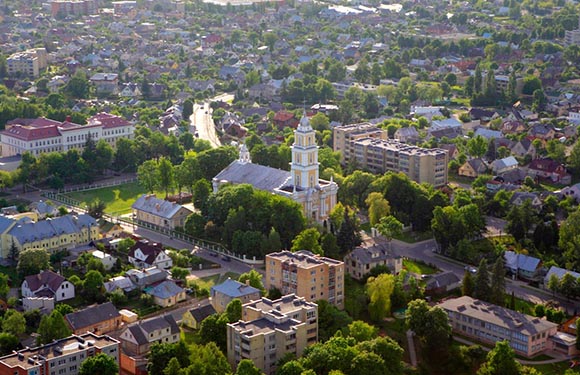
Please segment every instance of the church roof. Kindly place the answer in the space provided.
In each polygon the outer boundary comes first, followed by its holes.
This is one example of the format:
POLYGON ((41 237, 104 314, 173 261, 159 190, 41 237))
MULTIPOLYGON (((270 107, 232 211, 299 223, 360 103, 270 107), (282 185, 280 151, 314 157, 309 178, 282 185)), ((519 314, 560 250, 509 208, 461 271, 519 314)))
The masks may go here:
POLYGON ((260 190, 271 191, 284 185, 291 175, 289 171, 280 170, 275 168, 249 163, 244 163, 239 160, 235 160, 227 167, 214 177, 214 180, 219 181, 226 181, 233 184, 242 184, 247 183, 260 190))

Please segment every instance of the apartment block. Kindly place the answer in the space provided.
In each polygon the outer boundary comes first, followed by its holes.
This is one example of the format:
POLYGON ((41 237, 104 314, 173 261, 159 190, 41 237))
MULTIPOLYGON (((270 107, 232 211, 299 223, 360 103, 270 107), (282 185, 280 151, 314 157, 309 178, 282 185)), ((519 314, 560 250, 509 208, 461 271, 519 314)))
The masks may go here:
POLYGON ((552 339, 557 333, 558 325, 554 323, 472 298, 467 295, 459 298, 447 300, 437 305, 447 312, 453 330, 463 335, 472 337, 482 342, 493 344, 498 341, 507 340, 516 353, 529 357, 534 356, 545 351, 553 349, 554 343, 552 339))
POLYGON ((371 172, 381 174, 389 171, 396 172, 402 172, 412 180, 418 183, 428 183, 436 187, 440 187, 446 185, 448 181, 448 154, 447 150, 441 149, 431 149, 423 148, 403 143, 393 140, 366 138, 351 141, 353 152, 347 161, 354 160, 363 168, 371 172))
POLYGON ((90 15, 98 13, 98 0, 53 0, 50 2, 51 8, 51 13, 52 17, 74 15, 90 15))
POLYGON ((323 299, 341 309, 344 307, 344 262, 316 255, 309 251, 303 250, 296 252, 284 251, 268 254, 266 260, 265 288, 268 290, 273 287, 277 288, 284 294, 295 294, 311 302, 323 299))
POLYGON ((100 353, 103 353, 114 358, 119 365, 119 341, 107 336, 99 336, 93 333, 88 332, 81 335, 73 335, 36 348, 27 348, 6 356, 0 358, 0 374, 13 375, 75 375, 79 373, 82 362, 88 358, 100 353))
POLYGON ((82 151, 89 136, 97 143, 102 138, 114 148, 118 139, 123 138, 132 139, 134 135, 134 124, 118 116, 106 113, 100 113, 88 119, 86 125, 75 124, 68 119, 62 122, 44 118, 28 119, 17 119, 10 122, 6 125, 6 129, 0 132, 0 143, 2 150, 2 157, 17 156, 29 151, 34 157, 44 153, 55 152, 66 152, 72 149, 82 151))
POLYGON ((351 156, 354 152, 353 145, 353 141, 364 138, 383 139, 388 139, 388 135, 387 131, 382 129, 371 123, 361 123, 357 124, 353 124, 338 126, 333 129, 333 150, 341 153, 341 162, 345 162, 346 160, 350 160, 351 156))
POLYGON ((7 71, 9 75, 14 75, 18 73, 35 78, 39 76, 41 71, 46 68, 48 64, 47 53, 46 48, 35 48, 37 49, 32 49, 22 52, 15 53, 8 57, 6 61, 7 65, 7 71))
POLYGON ((228 325, 227 332, 227 355, 229 363, 235 367, 243 359, 251 359, 257 367, 267 374, 275 373, 277 362, 289 352, 300 358, 306 347, 318 342, 318 322, 317 305, 293 294, 272 301, 264 297, 246 304, 242 305, 242 320, 228 325))

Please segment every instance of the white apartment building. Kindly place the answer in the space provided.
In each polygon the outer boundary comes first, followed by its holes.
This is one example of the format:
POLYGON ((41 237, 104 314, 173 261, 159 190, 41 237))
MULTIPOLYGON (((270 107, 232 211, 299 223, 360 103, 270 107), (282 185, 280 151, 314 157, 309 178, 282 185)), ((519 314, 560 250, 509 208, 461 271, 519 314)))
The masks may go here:
POLYGON ((14 75, 20 72, 21 73, 27 76, 35 78, 39 76, 41 71, 46 68, 48 64, 47 59, 47 52, 45 48, 35 48, 37 49, 32 49, 22 52, 15 53, 8 57, 6 61, 7 65, 7 71, 9 75, 14 75))

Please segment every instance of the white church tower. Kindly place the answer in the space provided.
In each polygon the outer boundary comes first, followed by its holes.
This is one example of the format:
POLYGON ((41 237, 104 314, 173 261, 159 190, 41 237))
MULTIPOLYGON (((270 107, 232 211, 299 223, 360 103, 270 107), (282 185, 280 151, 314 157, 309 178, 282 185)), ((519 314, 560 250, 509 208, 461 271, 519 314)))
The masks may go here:
POLYGON ((311 126, 305 112, 296 130, 294 142, 291 148, 292 150, 291 175, 293 185, 304 190, 318 187, 319 181, 318 145, 317 147, 315 132, 311 126))

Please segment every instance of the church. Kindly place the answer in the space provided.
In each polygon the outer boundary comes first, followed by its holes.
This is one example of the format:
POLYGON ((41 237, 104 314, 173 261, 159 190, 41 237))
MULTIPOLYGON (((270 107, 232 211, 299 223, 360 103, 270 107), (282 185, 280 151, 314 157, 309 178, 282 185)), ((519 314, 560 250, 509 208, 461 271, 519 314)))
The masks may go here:
POLYGON ((213 179, 213 191, 217 192, 220 186, 227 184, 249 184, 258 189, 267 191, 290 198, 301 205, 306 218, 324 224, 328 219, 330 213, 337 203, 337 196, 338 186, 333 180, 327 181, 319 178, 318 148, 316 142, 315 133, 305 113, 304 114, 294 134, 294 143, 291 148, 292 152, 291 171, 286 171, 252 163, 249 152, 245 144, 241 145, 239 159, 234 161, 217 175, 213 179))

